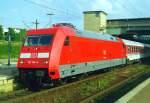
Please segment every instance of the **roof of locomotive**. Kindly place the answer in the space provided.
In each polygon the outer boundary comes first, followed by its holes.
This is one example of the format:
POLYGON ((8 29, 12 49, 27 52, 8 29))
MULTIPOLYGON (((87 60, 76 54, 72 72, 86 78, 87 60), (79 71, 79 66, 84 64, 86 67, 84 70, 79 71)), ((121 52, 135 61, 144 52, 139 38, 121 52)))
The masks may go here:
POLYGON ((90 31, 84 31, 76 30, 76 34, 77 36, 90 38, 103 40, 116 41, 114 42, 118 41, 116 37, 112 36, 113 35, 99 33, 90 31))
POLYGON ((51 28, 38 29, 28 30, 27 35, 38 34, 46 33, 50 31, 54 33, 54 31, 55 33, 57 29, 58 30, 60 28, 66 28, 66 27, 69 29, 70 28, 71 32, 72 30, 71 29, 75 30, 76 34, 75 35, 82 37, 90 38, 104 40, 113 41, 117 42, 118 41, 116 37, 112 36, 113 35, 99 33, 90 31, 83 31, 74 29, 74 28, 69 27, 69 28, 67 27, 69 26, 58 26, 60 25, 56 26, 58 25, 54 26, 51 28))

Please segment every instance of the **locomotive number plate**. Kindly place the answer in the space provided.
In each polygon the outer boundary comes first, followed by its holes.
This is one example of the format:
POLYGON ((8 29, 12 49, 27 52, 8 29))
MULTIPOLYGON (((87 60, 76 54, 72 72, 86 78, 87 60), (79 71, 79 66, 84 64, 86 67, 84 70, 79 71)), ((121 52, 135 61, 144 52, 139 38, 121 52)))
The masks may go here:
POLYGON ((37 58, 38 57, 38 53, 31 53, 31 58, 37 58))

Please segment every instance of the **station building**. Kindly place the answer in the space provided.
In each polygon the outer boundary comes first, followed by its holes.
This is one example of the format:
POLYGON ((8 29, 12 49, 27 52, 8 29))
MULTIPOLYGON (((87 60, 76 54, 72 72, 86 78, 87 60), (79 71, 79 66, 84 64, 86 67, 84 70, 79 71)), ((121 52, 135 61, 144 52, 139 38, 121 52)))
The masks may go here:
POLYGON ((111 19, 107 20, 107 33, 116 35, 121 34, 123 34, 127 32, 132 31, 136 32, 136 31, 138 32, 140 30, 150 30, 150 18, 132 18, 130 19, 111 19))
POLYGON ((107 20, 107 30, 106 28, 107 33, 120 37, 126 39, 137 41, 141 42, 150 43, 150 18, 132 18, 128 19, 115 19, 107 20))
POLYGON ((107 20, 107 13, 106 13, 102 11, 88 11, 84 12, 84 30, 93 31, 100 32, 104 33, 102 32, 106 32, 107 20))
POLYGON ((137 41, 143 42, 150 43, 150 18, 138 18, 122 19, 107 19, 107 13, 106 13, 102 11, 87 11, 85 12, 84 13, 84 30, 88 30, 98 32, 106 33, 126 39, 137 41))

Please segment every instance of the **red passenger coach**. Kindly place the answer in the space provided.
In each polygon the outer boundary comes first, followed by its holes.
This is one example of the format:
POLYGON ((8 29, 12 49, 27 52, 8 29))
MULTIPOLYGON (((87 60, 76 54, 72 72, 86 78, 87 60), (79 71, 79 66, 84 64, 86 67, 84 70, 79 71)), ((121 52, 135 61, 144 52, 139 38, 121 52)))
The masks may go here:
POLYGON ((72 28, 64 26, 55 26, 53 27, 48 29, 28 30, 27 35, 25 43, 21 49, 20 55, 18 59, 17 69, 18 68, 20 72, 20 77, 23 82, 32 84, 40 83, 40 84, 52 82, 54 80, 71 77, 76 75, 93 71, 119 65, 126 64, 126 60, 127 58, 126 54, 127 50, 126 51, 126 46, 122 40, 122 39, 117 38, 110 35, 97 33, 93 32, 86 32, 78 31, 72 28))
POLYGON ((130 61, 139 61, 141 59, 146 58, 150 56, 150 45, 148 44, 146 44, 138 42, 128 40, 124 40, 123 38, 123 41, 126 46, 126 50, 127 60, 130 61))

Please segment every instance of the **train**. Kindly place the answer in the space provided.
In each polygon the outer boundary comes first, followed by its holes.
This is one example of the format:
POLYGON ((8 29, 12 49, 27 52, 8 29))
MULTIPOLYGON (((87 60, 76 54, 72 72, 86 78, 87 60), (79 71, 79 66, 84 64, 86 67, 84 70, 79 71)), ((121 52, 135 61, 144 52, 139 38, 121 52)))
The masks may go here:
POLYGON ((29 85, 35 87, 40 85, 49 84, 55 81, 64 79, 74 77, 78 75, 87 73, 91 72, 95 72, 99 70, 117 66, 121 65, 125 65, 131 62, 139 61, 144 58, 150 57, 150 45, 133 41, 123 39, 107 34, 98 33, 90 31, 83 31, 77 30, 72 27, 57 24, 50 28, 37 29, 29 30, 27 32, 25 41, 20 51, 20 56, 19 54, 18 60, 17 67, 19 71, 19 77, 23 84, 29 85))

